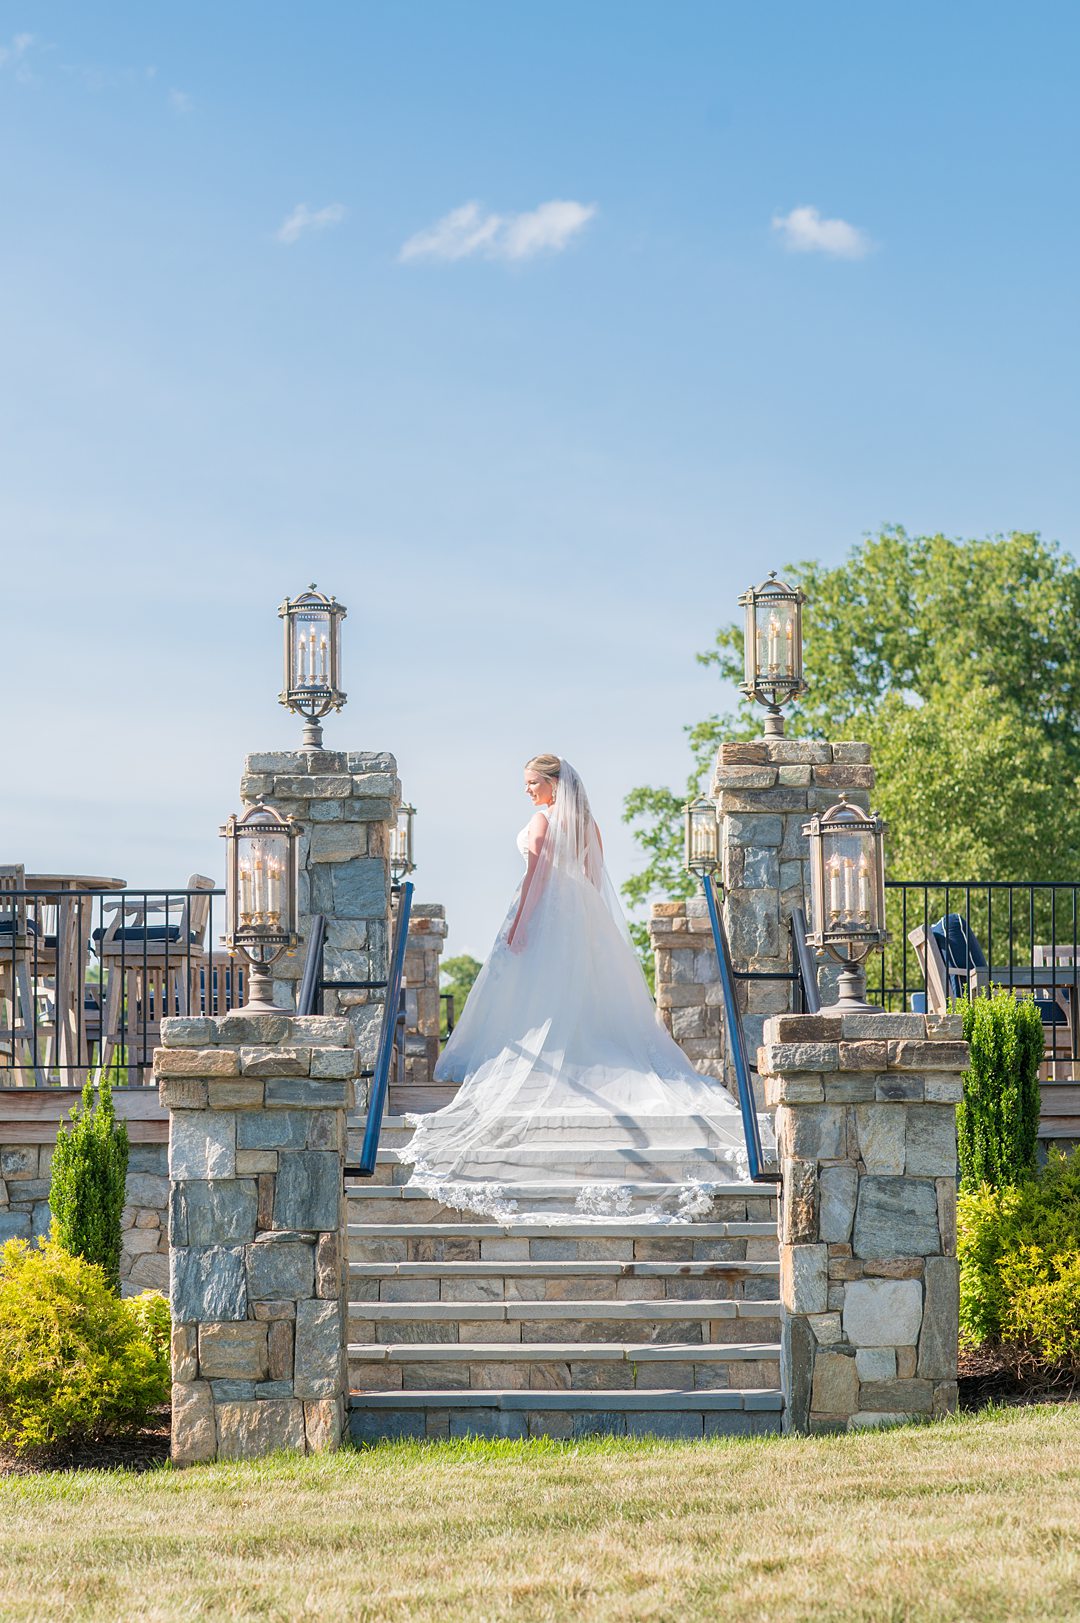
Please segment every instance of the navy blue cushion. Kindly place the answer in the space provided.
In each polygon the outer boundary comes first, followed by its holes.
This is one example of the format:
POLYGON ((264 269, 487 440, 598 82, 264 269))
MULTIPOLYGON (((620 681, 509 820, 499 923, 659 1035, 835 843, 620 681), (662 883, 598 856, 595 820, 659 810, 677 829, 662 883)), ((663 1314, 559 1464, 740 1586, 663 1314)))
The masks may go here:
POLYGON ((911 1011, 922 1014, 927 1013, 927 998, 925 992, 910 993, 911 1011))
MULTIPOLYGON (((948 971, 989 967, 979 941, 971 931, 965 918, 958 914, 950 914, 933 924, 932 933, 938 941, 948 971)), ((1044 1025, 1064 1026, 1068 1023, 1066 1014, 1056 999, 1036 996, 1034 1001, 1044 1025)), ((950 996, 959 997, 966 986, 967 977, 949 973, 950 996)), ((1052 985, 1053 971, 1047 970, 1047 979, 1052 985)))
MULTIPOLYGON (((37 923, 32 919, 26 919, 25 924, 25 936, 36 939, 38 935, 37 923)), ((0 935, 12 935, 14 928, 14 921, 10 918, 0 920, 0 935)), ((41 937, 42 945, 52 948, 56 946, 57 938, 55 934, 46 934, 41 937)))
MULTIPOLYGON (((179 926, 158 926, 128 926, 119 928, 111 939, 115 942, 134 943, 139 945, 154 943, 176 943, 181 941, 181 934, 179 926)), ((107 933, 107 928, 99 928, 92 933, 95 944, 103 941, 107 933)), ((194 944, 196 940, 194 933, 189 933, 188 942, 194 944)))

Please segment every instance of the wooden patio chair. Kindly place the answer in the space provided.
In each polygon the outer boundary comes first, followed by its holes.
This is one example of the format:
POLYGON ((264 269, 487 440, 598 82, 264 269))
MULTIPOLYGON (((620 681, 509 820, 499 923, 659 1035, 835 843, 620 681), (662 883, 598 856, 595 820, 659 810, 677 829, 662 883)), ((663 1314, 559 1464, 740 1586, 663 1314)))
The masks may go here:
MULTIPOLYGON (((47 1048, 55 1028, 46 1021, 38 1021, 36 976, 43 964, 48 950, 25 898, 25 867, 21 864, 0 865, 0 1070, 12 1076, 15 1086, 46 1085, 48 1074, 47 1048)), ((55 967, 55 940, 52 947, 52 960, 55 967)))
POLYGON ((214 880, 196 873, 189 878, 177 923, 169 922, 170 900, 150 904, 138 898, 104 902, 104 910, 114 912, 110 924, 94 932, 96 949, 107 978, 98 1074, 107 1071, 121 1045, 126 1050, 128 1068, 142 1071, 150 1065, 154 1047, 159 1046, 161 1018, 189 1014, 200 1007, 199 977, 205 966, 205 942, 214 880), (151 916, 160 916, 162 922, 151 922, 151 916))

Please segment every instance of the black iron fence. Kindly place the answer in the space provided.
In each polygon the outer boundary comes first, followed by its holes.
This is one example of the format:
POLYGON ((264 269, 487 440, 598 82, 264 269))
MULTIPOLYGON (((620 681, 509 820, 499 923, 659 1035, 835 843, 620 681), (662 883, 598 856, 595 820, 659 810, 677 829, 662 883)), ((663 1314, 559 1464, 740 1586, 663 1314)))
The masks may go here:
POLYGON ((967 990, 979 992, 992 985, 1004 985, 1016 995, 1032 995, 1040 1008, 1051 1059, 1076 1061, 1080 1025, 1076 1014, 1080 995, 1080 882, 890 881, 886 885, 886 914, 891 940, 878 961, 869 965, 870 996, 892 1012, 917 1009, 940 1013, 946 1002, 967 990))
POLYGON ((162 1018, 176 1015, 221 1014, 244 1001, 244 968, 219 945, 224 926, 224 893, 208 881, 180 891, 82 888, 59 877, 33 883, 0 886, 0 1086, 80 1085, 88 1077, 107 1075, 114 1085, 148 1085, 162 1018))

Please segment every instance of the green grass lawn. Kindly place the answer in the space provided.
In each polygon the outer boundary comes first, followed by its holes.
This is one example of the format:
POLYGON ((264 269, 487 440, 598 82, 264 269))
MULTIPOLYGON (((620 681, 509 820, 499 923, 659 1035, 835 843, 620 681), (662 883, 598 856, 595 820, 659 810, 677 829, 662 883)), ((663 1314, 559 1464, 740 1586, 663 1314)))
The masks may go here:
POLYGON ((0 1479, 0 1615, 4 1620, 252 1618, 381 1620, 488 1619, 538 1620, 857 1619, 880 1623, 1080 1618, 1080 1406, 1049 1405, 843 1438, 719 1440, 698 1445, 651 1442, 407 1444, 330 1456, 146 1473, 55 1473, 0 1479))

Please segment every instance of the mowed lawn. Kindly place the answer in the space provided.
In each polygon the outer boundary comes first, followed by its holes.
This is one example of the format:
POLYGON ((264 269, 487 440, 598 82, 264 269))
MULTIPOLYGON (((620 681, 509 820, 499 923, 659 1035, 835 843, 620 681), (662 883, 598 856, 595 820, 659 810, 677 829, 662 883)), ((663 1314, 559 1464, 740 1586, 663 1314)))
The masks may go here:
POLYGON ((1055 1404, 844 1438, 727 1440, 697 1444, 632 1442, 394 1445, 333 1456, 133 1474, 58 1473, 0 1480, 0 1617, 7 1620, 237 1618, 387 1620, 511 1619, 518 1620, 857 1619, 880 1623, 1080 1618, 1080 1406, 1055 1404))

